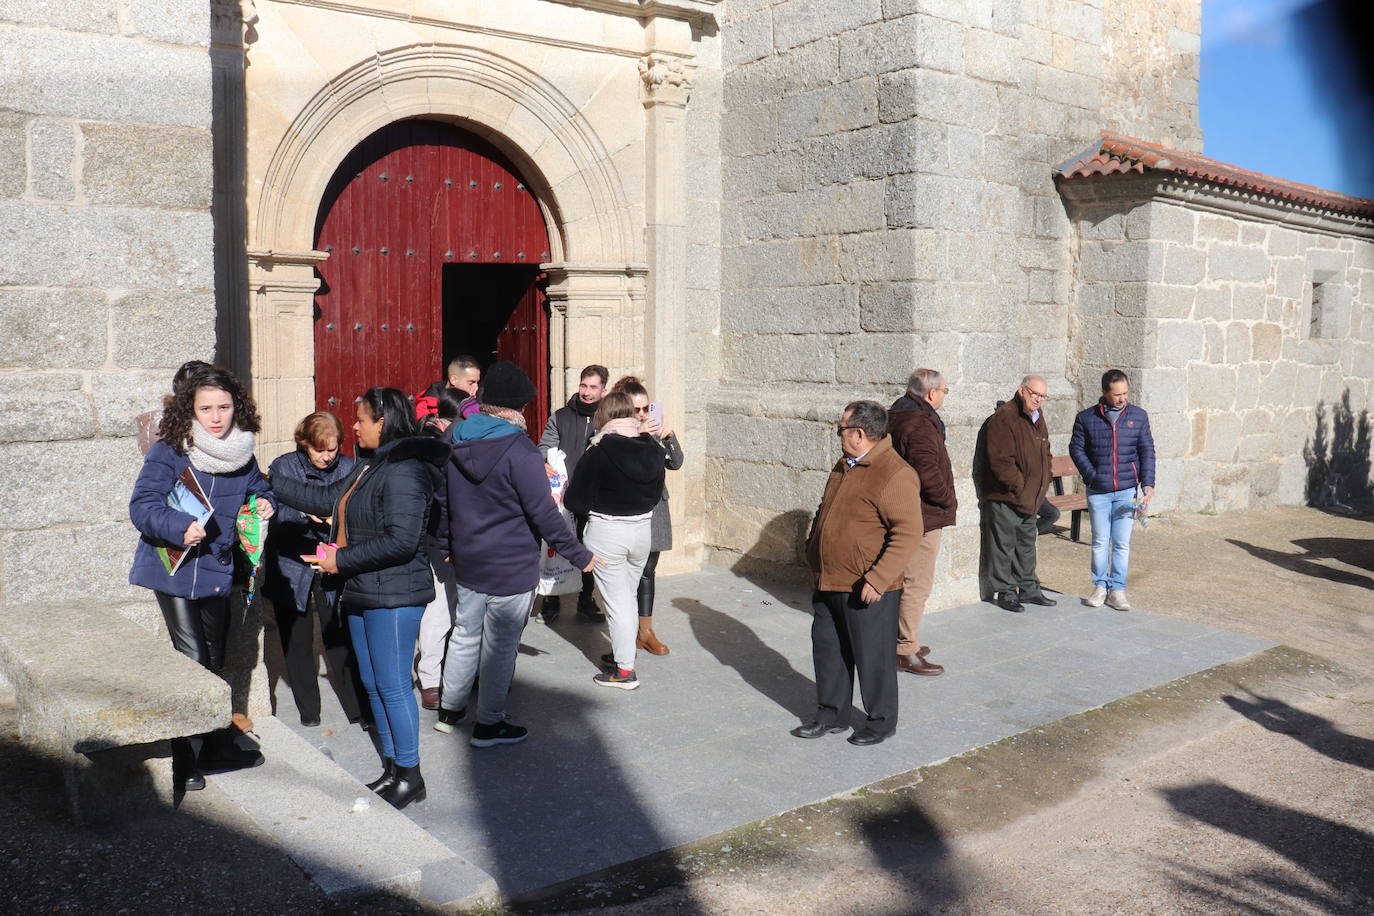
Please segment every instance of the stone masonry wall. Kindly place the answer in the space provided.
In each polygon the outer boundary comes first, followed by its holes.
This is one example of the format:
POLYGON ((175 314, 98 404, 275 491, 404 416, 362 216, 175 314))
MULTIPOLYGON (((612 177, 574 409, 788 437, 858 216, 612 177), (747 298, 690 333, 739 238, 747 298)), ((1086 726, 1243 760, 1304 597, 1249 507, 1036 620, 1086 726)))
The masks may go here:
POLYGON ((215 312, 212 271, 209 4, 204 0, 13 0, 0 6, 0 435, 6 455, 0 475, 0 605, 39 601, 121 601, 139 597, 126 581, 136 536, 128 521, 127 500, 140 465, 133 420, 138 413, 158 405, 176 367, 187 358, 213 356, 215 312))
POLYGON ((961 503, 958 526, 946 535, 937 573, 937 603, 976 596, 977 512, 969 471, 978 426, 1027 372, 1046 374, 1053 399, 1047 409, 1057 454, 1064 452, 1077 395, 1067 342, 1073 272, 1070 225, 1051 177, 1052 167, 1093 141, 1103 127, 1195 147, 1200 143, 1196 109, 1198 1, 1170 0, 1141 15, 1116 0, 727 0, 721 12, 724 78, 721 307, 722 381, 710 405, 716 430, 707 471, 708 535, 714 562, 771 572, 799 563, 797 550, 838 449, 833 426, 843 403, 860 396, 891 403, 917 365, 942 369, 952 389, 944 410, 961 503), (1147 93, 1124 105, 1145 84, 1170 86, 1166 101, 1147 93))
MULTIPOLYGON (((1213 511, 1341 499, 1370 494, 1367 439, 1358 480, 1338 480, 1315 466, 1343 453, 1354 455, 1360 417, 1369 408, 1374 372, 1374 241, 1251 216, 1164 200, 1105 201, 1076 206, 1082 282, 1073 323, 1082 403, 1096 399, 1102 370, 1122 366, 1133 376, 1134 399, 1149 411, 1160 460, 1155 510, 1213 511), (1312 325, 1314 287, 1322 316, 1312 325)), ((1293 215, 1275 207, 1275 220, 1293 215)))

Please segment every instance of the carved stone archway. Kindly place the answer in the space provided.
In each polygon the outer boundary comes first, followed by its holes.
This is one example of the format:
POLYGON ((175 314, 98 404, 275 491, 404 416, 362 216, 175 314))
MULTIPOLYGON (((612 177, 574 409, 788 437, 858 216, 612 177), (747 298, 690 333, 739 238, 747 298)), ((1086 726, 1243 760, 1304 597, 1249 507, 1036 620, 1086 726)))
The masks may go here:
POLYGON ((565 396, 567 375, 585 362, 603 362, 619 368, 643 365, 642 334, 647 268, 644 236, 612 158, 586 118, 556 86, 528 68, 490 51, 465 46, 428 44, 390 49, 360 62, 331 79, 305 105, 278 142, 248 214, 249 343, 254 391, 266 417, 262 452, 286 450, 295 420, 313 409, 313 318, 314 266, 328 255, 311 249, 319 203, 336 167, 361 140, 388 123, 414 117, 451 120, 491 141, 518 166, 543 206, 550 239, 551 348, 553 397, 565 396), (567 327, 586 316, 627 332, 597 334, 595 359, 577 351, 567 327))

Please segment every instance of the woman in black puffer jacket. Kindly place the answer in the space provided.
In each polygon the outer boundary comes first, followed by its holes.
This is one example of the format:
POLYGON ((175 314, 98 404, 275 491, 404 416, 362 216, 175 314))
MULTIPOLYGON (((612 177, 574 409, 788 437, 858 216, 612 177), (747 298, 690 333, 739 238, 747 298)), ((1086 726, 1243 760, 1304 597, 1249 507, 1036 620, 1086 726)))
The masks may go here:
POLYGON ((320 517, 332 516, 331 544, 321 545, 320 569, 342 577, 340 608, 345 613, 384 756, 384 773, 368 786, 397 808, 426 797, 419 765, 419 713, 411 682, 411 667, 423 608, 434 598, 433 577, 427 557, 426 536, 431 503, 449 447, 418 432, 412 406, 398 389, 373 387, 358 400, 355 430, 363 454, 348 477, 326 486, 285 479, 279 481, 278 499, 306 513, 320 517))

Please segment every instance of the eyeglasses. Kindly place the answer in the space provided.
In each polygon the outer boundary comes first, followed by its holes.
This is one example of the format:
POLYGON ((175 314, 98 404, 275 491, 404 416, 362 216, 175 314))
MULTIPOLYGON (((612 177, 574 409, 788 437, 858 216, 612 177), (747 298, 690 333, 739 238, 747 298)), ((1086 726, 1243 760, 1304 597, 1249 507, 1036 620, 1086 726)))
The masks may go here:
POLYGON ((950 388, 947 386, 943 386, 943 387, 932 389, 932 391, 947 394, 950 392, 950 388))
POLYGON ((859 430, 862 428, 858 427, 841 425, 837 427, 837 435, 842 435, 843 431, 854 430, 859 430))
POLYGON ((1048 394, 1036 392, 1028 388, 1025 389, 1028 396, 1033 399, 1039 401, 1046 401, 1048 398, 1048 394))

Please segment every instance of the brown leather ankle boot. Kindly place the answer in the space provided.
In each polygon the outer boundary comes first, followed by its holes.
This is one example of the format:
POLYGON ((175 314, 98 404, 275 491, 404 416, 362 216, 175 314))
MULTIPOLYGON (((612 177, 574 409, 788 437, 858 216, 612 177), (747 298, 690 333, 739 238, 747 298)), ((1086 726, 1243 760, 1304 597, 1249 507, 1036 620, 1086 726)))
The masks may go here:
POLYGON ((656 656, 663 656, 669 654, 669 648, 659 640, 653 630, 651 617, 640 617, 638 624, 638 633, 636 641, 637 648, 656 656))

